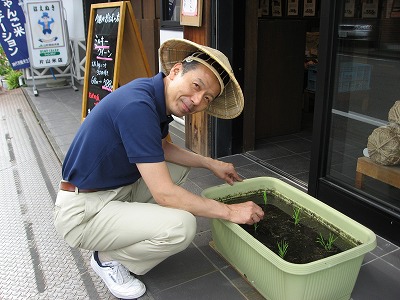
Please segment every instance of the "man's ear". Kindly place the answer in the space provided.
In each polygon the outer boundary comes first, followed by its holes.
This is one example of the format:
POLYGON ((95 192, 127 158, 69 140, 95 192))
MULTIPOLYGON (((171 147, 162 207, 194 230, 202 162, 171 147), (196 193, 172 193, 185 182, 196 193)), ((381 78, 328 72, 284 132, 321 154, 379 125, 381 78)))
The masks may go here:
POLYGON ((170 79, 173 79, 176 75, 180 74, 179 73, 182 69, 182 63, 176 63, 171 69, 169 75, 170 79))

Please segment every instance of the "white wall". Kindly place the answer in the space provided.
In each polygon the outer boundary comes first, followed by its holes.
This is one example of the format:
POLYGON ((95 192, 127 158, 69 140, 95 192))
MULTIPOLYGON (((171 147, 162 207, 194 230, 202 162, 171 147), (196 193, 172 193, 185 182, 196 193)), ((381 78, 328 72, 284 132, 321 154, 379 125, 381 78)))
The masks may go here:
POLYGON ((174 38, 183 38, 183 29, 182 31, 166 30, 160 30, 160 46, 165 40, 169 39, 174 38))
POLYGON ((64 13, 67 20, 69 35, 70 39, 83 40, 85 39, 84 24, 84 18, 83 11, 82 0, 62 0, 63 5, 64 9, 64 13))
MULTIPOLYGON (((165 41, 172 38, 183 38, 183 29, 182 31, 166 30, 160 30, 160 45, 165 41)), ((159 62, 159 69, 161 72, 161 66, 159 62)))

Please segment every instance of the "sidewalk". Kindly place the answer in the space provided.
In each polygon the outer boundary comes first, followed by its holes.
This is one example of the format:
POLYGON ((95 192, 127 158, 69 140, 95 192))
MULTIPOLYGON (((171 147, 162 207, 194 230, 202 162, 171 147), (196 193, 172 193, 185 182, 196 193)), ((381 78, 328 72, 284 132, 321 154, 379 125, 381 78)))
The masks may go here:
MULTIPOLYGON (((72 88, 48 90, 39 90, 39 97, 34 97, 32 89, 27 88, 3 92, 0 96, 0 111, 2 118, 1 132, 0 179, 2 193, 0 197, 2 208, 0 215, 0 230, 2 258, 0 262, 0 299, 115 299, 91 269, 89 264, 90 252, 68 247, 55 231, 52 222, 52 212, 61 172, 61 163, 77 129, 80 125, 82 90, 81 85, 76 93, 72 88)), ((166 260, 141 278, 149 290, 140 300, 155 299, 163 300, 208 299, 228 300, 242 299, 257 300, 263 298, 210 247, 211 235, 208 219, 198 218, 197 234, 191 246, 184 251, 166 260)), ((383 239, 378 236, 378 247, 366 256, 352 296, 353 300, 378 299, 398 300, 400 293, 400 248, 383 239)), ((245 178, 264 176, 281 177, 244 156, 239 154, 226 157, 222 159, 234 163, 241 176, 245 178)), ((204 188, 222 183, 207 171, 194 169, 184 187, 199 195, 204 188)), ((184 137, 180 131, 171 127, 173 142, 184 146, 184 137)))

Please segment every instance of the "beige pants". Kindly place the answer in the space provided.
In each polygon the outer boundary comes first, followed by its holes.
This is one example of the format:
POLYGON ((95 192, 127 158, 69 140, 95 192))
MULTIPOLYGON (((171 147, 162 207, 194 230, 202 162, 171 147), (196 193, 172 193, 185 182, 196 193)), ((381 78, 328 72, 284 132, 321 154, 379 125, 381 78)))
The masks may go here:
MULTIPOLYGON (((88 193, 77 193, 65 191, 59 191, 56 200, 54 216, 55 227, 70 246, 99 251, 124 265, 132 272, 139 275, 144 274, 168 257, 187 248, 193 239, 196 231, 196 218, 190 213, 183 210, 163 207, 156 204, 143 180, 139 179, 135 184, 111 190, 88 193)), ((181 185, 186 179, 189 169, 175 164, 167 163, 172 179, 176 184, 181 185)))

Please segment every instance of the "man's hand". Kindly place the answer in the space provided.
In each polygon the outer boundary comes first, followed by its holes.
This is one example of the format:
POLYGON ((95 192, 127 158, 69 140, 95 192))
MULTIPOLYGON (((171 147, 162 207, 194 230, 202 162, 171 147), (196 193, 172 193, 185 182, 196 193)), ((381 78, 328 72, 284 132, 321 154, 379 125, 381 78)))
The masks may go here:
POLYGON ((258 222, 264 218, 264 211, 257 205, 251 201, 240 203, 227 205, 230 211, 229 216, 229 221, 239 224, 246 224, 251 225, 258 222))
POLYGON ((189 167, 204 168, 208 169, 213 172, 216 176, 231 185, 237 181, 242 181, 242 180, 235 170, 233 164, 224 162, 207 157, 185 150, 174 144, 169 142, 164 139, 163 144, 164 154, 166 161, 185 166, 189 167))
POLYGON ((224 162, 217 160, 213 160, 210 164, 209 169, 219 178, 220 178, 226 182, 231 185, 235 182, 239 181, 240 182, 243 180, 237 173, 233 165, 234 164, 224 162))

